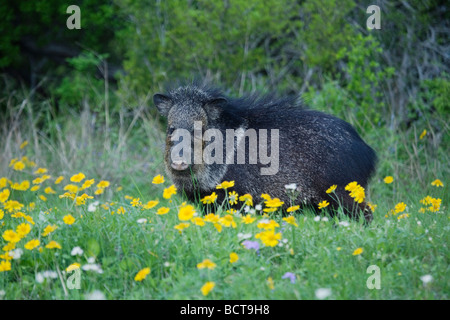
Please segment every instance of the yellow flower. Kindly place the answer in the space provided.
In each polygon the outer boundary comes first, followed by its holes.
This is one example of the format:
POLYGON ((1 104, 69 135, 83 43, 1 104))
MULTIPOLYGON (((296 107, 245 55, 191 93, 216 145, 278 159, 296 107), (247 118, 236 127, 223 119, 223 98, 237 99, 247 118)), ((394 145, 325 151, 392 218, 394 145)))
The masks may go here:
POLYGON ((195 214, 195 210, 193 206, 191 205, 184 205, 179 209, 178 216, 179 220, 183 221, 187 221, 191 219, 194 215, 195 214))
POLYGON ((21 184, 15 183, 10 187, 13 189, 21 191, 25 191, 29 189, 30 185, 30 182, 27 180, 25 180, 20 183, 21 184))
POLYGON ((405 203, 403 202, 398 203, 395 207, 395 214, 403 212, 406 208, 407 207, 405 203))
POLYGON ((79 269, 81 266, 81 264, 76 262, 74 263, 73 263, 66 268, 66 272, 70 272, 76 269, 79 269))
POLYGON ((370 202, 367 202, 367 204, 372 212, 376 212, 375 211, 377 207, 377 205, 370 202))
POLYGON ((2 236, 6 242, 16 243, 20 241, 21 239, 21 237, 13 230, 5 230, 2 236))
POLYGON ((10 193, 9 189, 4 189, 4 190, 0 192, 0 202, 3 203, 9 198, 10 193))
POLYGON ((206 222, 217 223, 219 221, 220 217, 219 215, 216 215, 212 213, 210 213, 205 216, 204 217, 204 221, 206 222))
POLYGON ((160 184, 164 182, 164 177, 162 175, 158 175, 154 177, 152 181, 153 184, 160 184))
POLYGON ((443 187, 444 185, 441 180, 437 179, 435 180, 430 184, 433 186, 439 187, 443 187))
POLYGON ((244 205, 251 206, 253 206, 253 197, 249 194, 245 194, 239 197, 239 201, 244 201, 244 205))
POLYGON ((235 191, 231 191, 233 192, 230 192, 228 196, 229 198, 229 203, 232 205, 237 204, 238 200, 238 195, 235 191))
POLYGON ((19 225, 18 225, 16 229, 16 231, 20 238, 24 238, 31 230, 31 226, 27 223, 23 223, 19 225))
POLYGON ((33 180, 32 181, 33 184, 40 184, 45 181, 40 177, 38 177, 33 180))
POLYGON ((42 201, 46 202, 47 200, 47 198, 43 195, 39 195, 39 197, 42 201))
POLYGON ((361 203, 364 201, 365 197, 365 191, 363 187, 359 186, 359 187, 351 191, 350 196, 353 197, 355 202, 361 203))
POLYGON ((77 206, 84 205, 86 203, 86 199, 93 199, 93 197, 91 196, 89 196, 85 193, 81 195, 76 197, 75 199, 76 203, 77 206))
POLYGON ((420 135, 419 138, 419 140, 421 140, 426 136, 427 132, 427 131, 425 128, 420 135))
POLYGON ((70 181, 74 182, 78 183, 76 182, 81 182, 85 177, 85 175, 84 174, 80 172, 80 173, 73 175, 70 179, 70 181))
POLYGON ((430 201, 431 206, 427 209, 430 210, 431 212, 435 212, 439 211, 442 200, 439 198, 431 198, 430 201))
POLYGON ((250 215, 246 215, 246 216, 241 217, 241 221, 245 224, 250 224, 252 223, 257 219, 255 218, 250 215))
POLYGON ((156 206, 159 202, 160 201, 154 200, 150 200, 152 201, 148 201, 147 204, 146 204, 142 206, 143 209, 147 209, 147 210, 152 208, 156 206))
POLYGON ((8 181, 9 180, 4 177, 3 177, 1 178, 0 179, 0 189, 4 188, 5 187, 6 187, 8 181))
POLYGON ((341 251, 343 249, 341 247, 337 247, 336 249, 337 251, 341 251))
POLYGON ((59 176, 55 181, 55 184, 57 184, 61 183, 64 178, 63 176, 59 176))
POLYGON ((292 206, 290 207, 286 210, 288 213, 297 211, 298 209, 299 211, 300 206, 298 205, 296 206, 292 206))
POLYGON ((222 183, 216 186, 216 189, 227 189, 232 187, 236 184, 235 183, 234 181, 223 181, 222 183))
POLYGON ((395 179, 391 176, 387 176, 383 179, 384 183, 388 184, 391 184, 394 180, 395 179))
POLYGON ((36 223, 34 222, 32 217, 30 216, 24 215, 25 220, 33 225, 36 223))
POLYGON ((205 221, 202 218, 198 217, 193 217, 195 218, 191 219, 191 222, 195 224, 196 225, 200 226, 204 226, 205 225, 205 221))
POLYGON ((360 187, 358 183, 355 181, 353 181, 346 185, 345 190, 348 191, 352 192, 354 190, 360 187))
POLYGON ((81 189, 81 190, 86 189, 93 185, 95 181, 95 179, 91 179, 89 180, 85 180, 85 181, 82 186, 81 189))
POLYGON ((363 253, 363 249, 361 248, 357 248, 357 250, 356 248, 352 254, 354 256, 359 255, 363 253))
POLYGON ((33 174, 43 174, 48 172, 49 171, 45 168, 39 168, 33 172, 35 173, 33 174))
POLYGON ((44 236, 44 237, 49 235, 49 234, 53 232, 58 228, 57 225, 48 225, 48 226, 44 228, 44 231, 42 235, 44 236))
POLYGON ((229 214, 219 219, 219 223, 224 226, 226 227, 230 227, 231 226, 232 228, 236 228, 237 225, 236 224, 232 215, 229 214))
POLYGON ((44 189, 44 192, 47 194, 54 194, 57 192, 55 191, 50 187, 48 187, 44 189))
POLYGON ((0 220, 3 219, 4 215, 4 212, 1 208, 0 210, 0 220))
POLYGON ((40 245, 40 241, 37 239, 33 239, 31 240, 25 244, 24 248, 28 250, 32 250, 40 245))
POLYGON ((334 192, 337 187, 337 185, 333 185, 327 189, 326 192, 327 193, 329 194, 330 193, 334 192))
POLYGON ((105 180, 101 180, 97 185, 97 188, 100 189, 104 189, 110 186, 110 182, 105 180))
POLYGON ((61 249, 61 245, 57 242, 53 240, 49 242, 45 247, 45 248, 50 249, 61 249))
POLYGON ((200 263, 197 264, 197 268, 199 269, 203 269, 205 268, 213 270, 217 265, 209 259, 205 259, 200 263))
POLYGON ((261 194, 261 198, 267 201, 271 200, 272 199, 270 195, 263 193, 265 194, 261 194))
POLYGON ((140 198, 135 198, 130 202, 133 207, 139 207, 143 204, 140 202, 140 198))
POLYGON ((75 199, 75 194, 69 192, 65 192, 63 195, 59 195, 59 198, 69 198, 73 200, 75 199))
POLYGON ((271 220, 263 219, 265 220, 260 220, 260 221, 257 225, 258 228, 260 229, 269 230, 273 230, 277 227, 279 227, 279 224, 274 220, 273 219, 271 220))
POLYGON ((16 243, 14 242, 8 242, 7 245, 5 245, 2 249, 2 250, 7 252, 15 249, 16 243))
POLYGON ((11 263, 8 261, 1 261, 0 264, 0 272, 10 271, 11 269, 11 263))
POLYGON ((322 201, 318 204, 318 208, 321 209, 325 208, 326 207, 330 204, 328 201, 324 200, 322 201))
POLYGON ((285 203, 278 198, 274 198, 265 201, 265 205, 270 208, 277 208, 283 205, 285 203))
POLYGON ((222 230, 222 225, 218 223, 215 223, 213 224, 216 229, 220 234, 222 230))
POLYGON ((13 169, 17 171, 21 171, 25 168, 25 164, 21 161, 16 161, 13 166, 13 169))
POLYGON ((186 228, 188 228, 190 224, 188 223, 181 223, 177 225, 174 228, 180 232, 181 234, 182 230, 184 230, 186 228))
POLYGON ((161 215, 167 214, 170 210, 170 208, 166 207, 162 207, 158 209, 156 213, 156 214, 161 215))
POLYGON ((294 227, 298 227, 298 224, 297 224, 294 216, 288 216, 290 217, 286 217, 281 220, 283 220, 287 222, 287 223, 296 226, 294 227))
POLYGON ((406 214, 402 214, 397 217, 398 220, 409 217, 409 214, 404 213, 406 214))
POLYGON ((150 268, 146 267, 148 268, 145 268, 139 271, 136 275, 134 279, 136 281, 142 281, 146 278, 149 273, 150 275, 150 268))
POLYGON ((23 142, 22 142, 19 148, 21 149, 25 148, 28 144, 28 141, 26 140, 23 142))
POLYGON ((118 215, 123 214, 127 211, 122 207, 124 206, 122 206, 117 209, 117 213, 118 215))
POLYGON ((4 253, 6 254, 0 255, 0 259, 3 259, 7 261, 10 260, 14 259, 13 258, 10 254, 9 252, 4 253))
POLYGON ((95 189, 97 190, 93 193, 96 195, 99 195, 104 193, 104 189, 95 189))
POLYGON ((203 204, 211 204, 215 202, 218 196, 217 195, 214 191, 212 194, 204 197, 200 200, 203 204))
POLYGON ((79 188, 78 187, 78 186, 71 184, 69 184, 67 185, 62 189, 71 193, 77 194, 75 193, 77 193, 79 188))
POLYGON ((269 277, 267 280, 267 284, 270 290, 273 290, 274 288, 274 282, 272 278, 273 277, 269 277))
POLYGON ((233 253, 230 253, 230 258, 229 262, 232 263, 234 263, 238 261, 239 257, 235 252, 231 252, 233 253))
POLYGON ((174 184, 169 187, 164 189, 163 194, 163 198, 168 199, 172 198, 171 197, 177 193, 177 189, 174 184))
POLYGON ((215 286, 215 283, 210 281, 208 282, 207 282, 202 286, 201 291, 204 296, 207 296, 215 286))
POLYGON ((275 233, 275 231, 271 230, 267 230, 269 231, 264 231, 255 235, 255 238, 260 239, 263 243, 266 246, 273 247, 277 245, 282 237, 281 233, 275 233))
POLYGON ((14 158, 10 160, 9 167, 12 167, 14 164, 15 163, 19 160, 16 158, 14 158))
POLYGON ((18 211, 22 209, 24 205, 19 202, 15 200, 9 200, 4 203, 4 209, 8 210, 8 212, 18 211))
POLYGON ((76 219, 70 214, 67 215, 63 217, 63 222, 68 225, 72 225, 75 221, 76 219))

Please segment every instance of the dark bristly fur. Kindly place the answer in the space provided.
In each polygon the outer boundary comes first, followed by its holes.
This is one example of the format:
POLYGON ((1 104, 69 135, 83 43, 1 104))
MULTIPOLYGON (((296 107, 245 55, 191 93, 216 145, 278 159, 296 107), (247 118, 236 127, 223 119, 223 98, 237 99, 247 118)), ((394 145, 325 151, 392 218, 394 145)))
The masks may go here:
POLYGON ((316 208, 319 201, 328 200, 335 209, 339 204, 325 191, 332 185, 337 184, 336 194, 346 213, 357 218, 362 211, 367 222, 372 219, 372 213, 365 202, 357 204, 344 189, 349 182, 356 181, 365 188, 371 176, 375 172, 376 156, 374 150, 365 143, 351 125, 335 117, 316 111, 306 109, 298 98, 286 98, 278 99, 271 95, 261 96, 253 95, 245 98, 231 99, 224 96, 219 90, 199 85, 186 85, 170 91, 164 95, 158 94, 154 95, 154 101, 160 113, 168 118, 168 131, 165 158, 166 170, 179 190, 183 190, 189 199, 194 200, 216 191, 215 185, 224 181, 235 181, 234 190, 241 195, 249 192, 258 202, 262 193, 279 198, 287 205, 291 204, 284 185, 296 183, 299 195, 295 204, 310 205, 316 208), (261 175, 260 170, 263 164, 248 164, 248 139, 244 138, 246 149, 246 164, 235 164, 196 164, 190 165, 189 169, 181 172, 171 168, 170 150, 173 143, 169 140, 173 129, 182 128, 193 131, 193 121, 202 121, 203 131, 210 128, 217 128, 225 135, 225 129, 269 129, 279 129, 279 172, 274 175, 261 175), (197 180, 195 187, 192 182, 192 175, 197 180))

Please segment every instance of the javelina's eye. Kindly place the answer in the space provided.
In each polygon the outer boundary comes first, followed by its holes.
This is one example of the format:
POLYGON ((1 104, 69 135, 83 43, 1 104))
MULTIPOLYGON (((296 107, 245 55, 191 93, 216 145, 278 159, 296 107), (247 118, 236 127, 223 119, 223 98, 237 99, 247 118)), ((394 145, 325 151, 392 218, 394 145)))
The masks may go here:
POLYGON ((175 130, 175 128, 173 127, 169 127, 167 133, 168 135, 172 135, 175 130))

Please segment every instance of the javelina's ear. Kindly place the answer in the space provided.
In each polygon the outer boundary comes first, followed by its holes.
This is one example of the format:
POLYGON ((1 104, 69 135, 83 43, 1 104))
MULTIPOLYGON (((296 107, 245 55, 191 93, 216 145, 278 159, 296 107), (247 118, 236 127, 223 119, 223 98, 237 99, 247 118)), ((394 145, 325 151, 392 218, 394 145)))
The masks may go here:
POLYGON ((209 117, 214 120, 218 119, 221 115, 223 110, 222 107, 228 102, 227 99, 223 98, 217 98, 210 101, 205 105, 205 109, 209 117))
POLYGON ((171 98, 165 95, 161 94, 155 94, 153 97, 154 104, 155 104, 158 110, 161 115, 166 117, 172 105, 172 101, 171 98))

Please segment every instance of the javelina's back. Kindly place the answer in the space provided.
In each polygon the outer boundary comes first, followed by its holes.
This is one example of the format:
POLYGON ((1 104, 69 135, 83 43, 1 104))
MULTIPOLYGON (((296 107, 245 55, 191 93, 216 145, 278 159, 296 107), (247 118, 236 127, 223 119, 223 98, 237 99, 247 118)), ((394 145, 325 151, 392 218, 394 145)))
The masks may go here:
MULTIPOLYGON (((294 99, 275 99, 268 96, 261 98, 254 97, 237 99, 227 99, 217 91, 202 87, 190 86, 180 88, 165 95, 155 95, 155 103, 162 114, 168 116, 169 127, 165 161, 167 171, 179 189, 184 190, 187 196, 192 199, 202 197, 215 191, 215 185, 223 181, 235 181, 235 190, 240 194, 250 193, 258 201, 263 193, 279 198, 287 205, 292 205, 284 185, 296 184, 298 197, 295 204, 310 205, 317 208, 319 202, 327 200, 336 208, 339 202, 348 214, 356 215, 363 211, 366 219, 371 221, 372 215, 365 202, 356 203, 344 188, 349 183, 355 181, 365 188, 375 169, 376 157, 375 153, 359 136, 352 126, 340 119, 320 112, 306 109, 294 99), (173 147, 171 136, 173 129, 182 128, 194 132, 194 121, 201 122, 203 131, 210 129, 217 129, 225 136, 232 128, 237 138, 233 156, 218 164, 197 164, 175 165, 170 153, 173 147), (278 146, 278 151, 276 167, 272 174, 262 174, 261 169, 275 165, 261 162, 261 154, 267 148, 266 154, 276 153, 278 146), (245 162, 239 165, 237 153, 245 147, 245 162), (256 132, 258 146, 252 145, 252 132, 256 132), (338 185, 333 194, 327 194, 326 190, 333 185, 338 185), (258 152, 256 165, 251 160, 251 153, 258 152), (196 185, 192 185, 192 173, 197 181, 196 185), (277 134, 279 139, 271 140, 277 134), (267 142, 266 146, 259 144, 267 142)), ((227 144, 223 141, 224 149, 227 144)))

